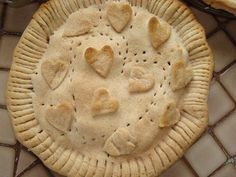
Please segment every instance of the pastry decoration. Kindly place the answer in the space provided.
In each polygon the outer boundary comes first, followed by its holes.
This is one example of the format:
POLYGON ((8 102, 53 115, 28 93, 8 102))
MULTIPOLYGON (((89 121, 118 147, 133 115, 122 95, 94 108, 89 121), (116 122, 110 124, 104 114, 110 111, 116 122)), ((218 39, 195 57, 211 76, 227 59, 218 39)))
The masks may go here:
POLYGON ((114 98, 111 97, 107 89, 103 88, 98 88, 100 89, 95 90, 94 95, 94 97, 91 108, 93 116, 103 115, 104 114, 113 113, 117 111, 119 107, 119 105, 118 101, 114 98))
POLYGON ((52 59, 50 60, 46 60, 46 61, 42 63, 41 67, 41 71, 44 78, 47 83, 51 89, 55 89, 61 84, 65 77, 68 71, 68 63, 60 59, 52 59))
POLYGON ((136 147, 135 142, 136 144, 136 139, 130 133, 126 128, 121 128, 123 127, 119 128, 107 139, 103 148, 104 151, 113 156, 117 156, 130 154, 134 149, 136 147))
POLYGON ((99 75, 103 77, 107 77, 108 74, 112 65, 113 60, 114 56, 114 55, 113 51, 111 47, 107 45, 106 45, 100 50, 99 51, 94 48, 91 47, 86 49, 85 53, 84 55, 87 62, 99 75))
POLYGON ((161 111, 160 111, 161 113, 159 121, 159 127, 163 128, 166 127, 172 126, 177 123, 180 119, 180 114, 179 109, 176 108, 176 103, 173 101, 166 101, 162 107, 161 106, 161 111))
POLYGON ((184 60, 177 60, 173 65, 171 69, 171 87, 173 91, 175 91, 182 88, 186 87, 191 80, 192 80, 193 74, 192 69, 190 67, 186 66, 186 64, 184 60))
POLYGON ((159 47, 169 39, 171 32, 171 27, 166 22, 162 22, 155 17, 153 17, 149 20, 148 25, 149 37, 151 41, 151 43, 154 48, 158 48, 159 47))
POLYGON ((131 93, 136 92, 145 92, 153 88, 154 84, 155 84, 155 80, 153 74, 150 73, 145 70, 144 68, 140 67, 133 67, 130 72, 129 86, 129 90, 131 93))
POLYGON ((73 37, 85 34, 89 32, 91 30, 92 26, 89 20, 85 18, 81 18, 75 13, 76 14, 72 14, 70 18, 68 19, 66 24, 65 27, 63 34, 63 37, 73 37))
POLYGON ((109 6, 107 10, 107 17, 112 26, 117 32, 121 32, 124 29, 131 19, 132 15, 132 8, 127 4, 122 4, 114 3, 110 5, 109 6))
POLYGON ((73 112, 73 108, 72 104, 71 104, 67 102, 64 102, 56 106, 51 106, 48 108, 47 109, 45 115, 46 120, 48 121, 50 125, 59 130, 63 132, 65 132, 69 130, 71 126, 72 121, 74 117, 73 112))

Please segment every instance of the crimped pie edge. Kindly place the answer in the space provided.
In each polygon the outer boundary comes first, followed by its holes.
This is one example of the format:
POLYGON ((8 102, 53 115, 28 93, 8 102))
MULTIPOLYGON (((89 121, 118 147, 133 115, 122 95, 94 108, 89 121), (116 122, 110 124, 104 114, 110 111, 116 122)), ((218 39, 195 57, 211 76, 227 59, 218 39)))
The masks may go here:
POLYGON ((10 71, 7 90, 7 105, 12 121, 16 136, 19 141, 33 152, 50 168, 62 174, 70 177, 79 176, 84 176, 89 172, 95 176, 113 176, 111 175, 123 176, 130 175, 139 176, 145 173, 151 176, 157 175, 167 168, 183 155, 184 151, 198 138, 205 129, 207 125, 207 100, 210 80, 212 76, 213 67, 212 54, 206 42, 204 30, 201 26, 195 19, 190 10, 180 2, 176 0, 159 0, 127 1, 132 5, 140 6, 163 19, 173 26, 180 37, 189 54, 189 63, 193 70, 194 76, 189 86, 189 93, 185 95, 184 104, 181 121, 174 126, 167 137, 158 146, 151 150, 149 154, 144 153, 138 158, 125 161, 121 163, 112 163, 107 159, 91 159, 83 155, 74 149, 69 148, 63 148, 56 142, 42 129, 34 116, 34 112, 32 104, 32 88, 31 77, 38 62, 48 46, 48 38, 67 18, 72 13, 82 7, 86 7, 93 4, 100 4, 106 1, 93 1, 95 2, 70 0, 66 1, 60 0, 51 0, 41 6, 34 16, 30 23, 23 34, 14 52, 13 59, 13 63, 10 71))

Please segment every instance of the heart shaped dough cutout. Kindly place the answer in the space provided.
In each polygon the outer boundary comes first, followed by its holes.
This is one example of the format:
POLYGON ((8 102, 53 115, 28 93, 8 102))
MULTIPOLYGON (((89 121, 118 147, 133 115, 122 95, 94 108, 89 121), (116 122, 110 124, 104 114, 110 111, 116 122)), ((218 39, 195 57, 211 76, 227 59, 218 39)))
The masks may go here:
POLYGON ((93 116, 101 115, 111 113, 113 113, 117 111, 119 107, 119 105, 118 101, 114 98, 111 97, 107 89, 103 88, 98 88, 94 93, 94 97, 91 108, 92 108, 92 112, 93 116))
POLYGON ((170 25, 169 25, 165 22, 160 22, 156 17, 152 17, 149 21, 148 26, 149 33, 149 37, 151 41, 151 43, 154 48, 158 48, 159 47, 169 39, 171 33, 171 29, 170 25))
POLYGON ((73 111, 73 107, 70 103, 64 102, 54 107, 50 107, 46 110, 45 117, 46 119, 49 123, 51 125, 55 128, 61 131, 65 132, 69 130, 71 126, 72 121, 74 117, 73 111))
POLYGON ((177 61, 173 64, 173 65, 171 69, 171 88, 174 92, 175 91, 182 88, 186 87, 190 82, 193 76, 193 73, 191 68, 186 66, 186 64, 184 60, 182 59, 177 61))
POLYGON ((161 115, 159 121, 159 127, 163 128, 166 127, 172 126, 177 123, 180 119, 180 114, 179 109, 176 108, 176 103, 173 101, 167 101, 165 102, 164 100, 164 104, 161 107, 161 115))
POLYGON ((109 154, 113 156, 125 155, 129 154, 135 149, 136 145, 136 138, 132 136, 128 130, 126 128, 122 127, 120 128, 119 128, 107 139, 103 148, 103 150, 107 152, 109 154))
POLYGON ((79 36, 87 33, 91 30, 92 26, 92 25, 89 20, 89 19, 84 16, 82 16, 84 18, 80 18, 82 17, 80 16, 79 17, 77 13, 73 13, 67 21, 65 25, 65 28, 63 33, 63 37, 70 37, 79 36))
POLYGON ((65 77, 68 71, 68 63, 60 59, 51 59, 53 60, 48 60, 42 63, 41 67, 41 71, 44 78, 47 83, 51 89, 55 89, 61 84, 65 77))
POLYGON ((149 90, 152 89, 155 83, 155 80, 153 74, 147 72, 144 68, 140 67, 133 67, 130 72, 129 87, 129 91, 132 92, 144 92, 149 90))
POLYGON ((89 47, 91 48, 87 48, 84 55, 87 62, 97 73, 103 77, 107 77, 108 74, 112 65, 113 59, 114 58, 114 54, 112 49, 110 46, 106 45, 99 51, 98 52, 95 48, 89 47))
POLYGON ((131 20, 132 14, 132 8, 127 4, 120 4, 112 3, 108 8, 107 13, 107 17, 109 21, 112 26, 117 32, 121 32, 129 22, 131 20))

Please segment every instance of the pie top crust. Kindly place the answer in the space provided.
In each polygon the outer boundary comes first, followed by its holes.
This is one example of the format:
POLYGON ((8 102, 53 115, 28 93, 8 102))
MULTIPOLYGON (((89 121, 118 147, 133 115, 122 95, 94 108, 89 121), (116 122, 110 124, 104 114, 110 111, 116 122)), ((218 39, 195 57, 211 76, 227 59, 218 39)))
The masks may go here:
POLYGON ((203 0, 203 1, 217 9, 222 9, 227 11, 235 15, 236 15, 236 0, 203 0))
POLYGON ((207 124, 207 101, 209 82, 211 78, 213 65, 211 52, 206 42, 203 29, 195 20, 192 14, 184 5, 177 1, 169 0, 144 1, 102 2, 52 0, 41 6, 28 26, 14 52, 14 59, 10 73, 7 91, 8 108, 11 115, 16 134, 19 141, 35 153, 47 166, 60 173, 67 176, 138 176, 142 175, 155 176, 159 174, 181 156, 184 152, 204 130, 207 124))

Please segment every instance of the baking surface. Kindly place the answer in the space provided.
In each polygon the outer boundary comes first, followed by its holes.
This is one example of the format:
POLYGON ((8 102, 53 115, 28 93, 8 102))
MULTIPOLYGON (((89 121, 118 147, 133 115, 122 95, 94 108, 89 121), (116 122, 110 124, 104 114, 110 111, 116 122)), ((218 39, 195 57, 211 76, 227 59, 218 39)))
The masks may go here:
MULTIPOLYGON (((209 101, 209 128, 201 137, 187 152, 185 156, 164 173, 160 177, 173 177, 173 173, 176 177, 230 177, 236 176, 236 91, 235 93, 236 85, 236 21, 230 21, 212 16, 193 9, 193 10, 200 22, 205 28, 209 43, 213 51, 215 58, 215 70, 211 85, 209 101)), ((13 50, 26 26, 29 22, 34 12, 38 7, 37 3, 16 9, 9 7, 5 4, 0 4, 0 122, 0 177, 55 177, 59 176, 45 167, 34 155, 16 141, 6 109, 4 96, 8 74, 11 63, 11 57, 13 50)))

